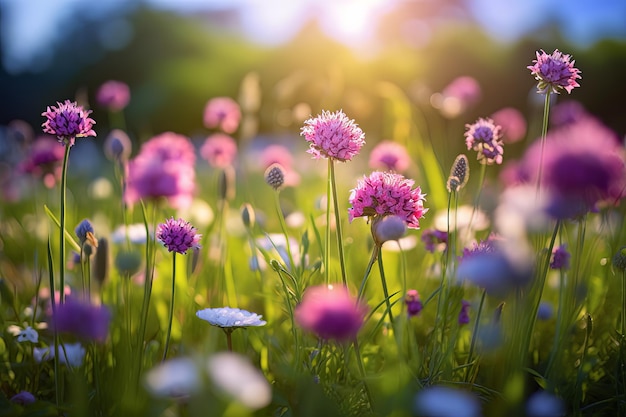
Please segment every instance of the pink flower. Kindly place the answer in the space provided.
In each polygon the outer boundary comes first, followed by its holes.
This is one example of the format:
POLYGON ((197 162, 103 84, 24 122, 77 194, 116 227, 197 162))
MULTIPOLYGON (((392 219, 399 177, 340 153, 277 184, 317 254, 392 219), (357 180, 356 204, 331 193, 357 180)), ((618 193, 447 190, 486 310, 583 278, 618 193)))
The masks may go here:
POLYGON ((340 341, 350 340, 355 338, 363 323, 364 318, 367 311, 367 307, 351 296, 347 288, 343 286, 327 286, 322 285, 307 288, 302 301, 296 308, 295 315, 296 322, 304 329, 314 333, 322 339, 334 339, 340 341))
POLYGON ((121 111, 127 106, 130 100, 130 90, 128 85, 120 81, 110 80, 100 86, 96 94, 96 100, 100 106, 104 107, 112 111, 121 111))
POLYGON ((390 141, 383 141, 376 145, 370 154, 369 164, 370 168, 375 169, 387 170, 399 172, 403 172, 407 170, 410 164, 410 159, 406 149, 403 145, 390 141))
POLYGON ((349 218, 351 222, 354 218, 365 216, 371 217, 393 215, 397 215, 405 221, 408 228, 419 229, 419 220, 429 210, 423 206, 425 195, 421 193, 421 187, 413 189, 414 181, 406 178, 398 173, 374 171, 369 176, 359 180, 355 189, 351 190, 350 202, 352 206, 349 210, 349 218))
POLYGON ((478 152, 477 159, 480 163, 489 165, 496 164, 501 164, 503 160, 503 144, 501 140, 501 127, 494 124, 493 120, 489 118, 480 118, 473 124, 466 124, 465 140, 468 150, 472 149, 478 152))
POLYGON ((293 156, 290 150, 284 146, 280 145, 269 145, 260 153, 261 168, 266 169, 274 164, 278 164, 283 168, 284 178, 284 186, 294 186, 300 183, 300 177, 298 173, 293 170, 293 156))
POLYGON ((557 48, 553 53, 549 55, 542 50, 536 52, 537 59, 533 61, 533 65, 527 67, 538 82, 537 88, 539 93, 545 93, 549 91, 559 94, 561 90, 565 90, 569 94, 576 87, 580 86, 576 80, 581 79, 580 70, 574 67, 575 60, 570 61, 571 55, 561 53, 557 48))
POLYGON ((206 127, 211 129, 219 127, 222 131, 228 134, 232 134, 238 129, 241 117, 241 113, 240 108, 236 101, 229 97, 217 97, 208 101, 204 110, 204 124, 206 127))
POLYGON ((46 121, 42 125, 44 133, 48 133, 55 136, 64 144, 70 146, 74 144, 75 138, 82 137, 97 136, 93 128, 94 120, 88 117, 92 110, 85 111, 82 106, 78 106, 77 103, 67 100, 63 103, 57 102, 58 107, 48 106, 46 111, 41 114, 46 117, 46 121))
POLYGON ((527 125, 525 118, 519 110, 511 107, 505 107, 492 114, 491 117, 495 125, 500 125, 502 129, 503 139, 504 143, 514 143, 524 138, 526 133, 527 125))
POLYGON ((445 87, 441 93, 434 95, 431 100, 434 106, 439 109, 444 116, 448 118, 453 118, 463 113, 469 108, 478 102, 481 96, 481 88, 478 82, 473 77, 467 76, 461 76, 456 78, 445 87))
POLYGON ((139 154, 128 164, 128 182, 124 197, 127 204, 133 204, 141 199, 157 199, 163 197, 167 198, 170 205, 175 208, 188 207, 191 203, 195 186, 195 152, 192 144, 186 137, 172 132, 166 132, 155 137, 143 144, 139 154))
POLYGON ((36 177, 42 177, 44 184, 48 188, 53 188, 61 176, 61 163, 64 157, 64 148, 53 137, 45 135, 40 137, 33 142, 28 151, 28 154, 18 167, 20 171, 28 173, 36 177))
POLYGON ((327 111, 323 111, 321 115, 304 121, 305 125, 301 129, 301 134, 310 145, 308 152, 316 159, 322 158, 322 157, 335 159, 343 162, 351 160, 358 153, 365 142, 363 132, 354 121, 349 119, 341 110, 334 113, 327 111))
POLYGON ((237 155, 237 145, 234 139, 230 136, 221 133, 217 133, 208 137, 205 141, 200 150, 200 154, 213 168, 224 168, 228 166, 232 166, 237 155))
POLYGON ((186 254, 187 250, 192 249, 199 249, 201 235, 197 233, 197 229, 193 227, 190 223, 181 219, 175 220, 173 217, 158 225, 156 234, 156 238, 167 248, 169 252, 175 252, 181 254, 186 254))

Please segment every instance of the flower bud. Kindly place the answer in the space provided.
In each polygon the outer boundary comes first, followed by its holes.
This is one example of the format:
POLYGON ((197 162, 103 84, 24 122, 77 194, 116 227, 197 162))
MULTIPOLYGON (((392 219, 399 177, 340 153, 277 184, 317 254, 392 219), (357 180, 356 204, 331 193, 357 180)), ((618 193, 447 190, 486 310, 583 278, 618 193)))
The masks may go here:
POLYGON ((279 164, 276 163, 269 166, 265 172, 265 179, 266 183, 276 190, 280 188, 284 184, 285 176, 283 167, 279 164))
POLYGON ((241 213, 242 221, 244 225, 247 229, 250 229, 254 227, 256 219, 255 214, 255 212, 253 208, 249 203, 246 203, 242 205, 241 209, 241 213))
POLYGON ((405 235, 407 228, 406 224, 403 219, 395 215, 390 215, 374 221, 372 224, 372 230, 374 238, 376 244, 381 245, 385 242, 391 240, 397 240, 405 235))
POLYGON ((135 252, 120 251, 117 255, 115 259, 115 265, 118 270, 120 275, 129 277, 135 274, 139 269, 141 265, 141 255, 135 252))
POLYGON ((625 271, 626 269, 626 246, 622 246, 619 250, 613 257, 612 262, 615 268, 621 271, 625 271))

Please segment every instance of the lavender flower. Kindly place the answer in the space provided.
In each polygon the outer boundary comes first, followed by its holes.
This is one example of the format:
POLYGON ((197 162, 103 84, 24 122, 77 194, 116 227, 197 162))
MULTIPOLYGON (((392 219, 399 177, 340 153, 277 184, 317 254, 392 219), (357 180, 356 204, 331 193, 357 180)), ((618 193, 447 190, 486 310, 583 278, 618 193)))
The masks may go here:
POLYGON ((41 114, 46 117, 46 121, 42 125, 44 133, 48 133, 57 137, 59 141, 67 146, 73 146, 76 137, 82 137, 97 136, 93 128, 94 120, 88 117, 92 110, 85 111, 83 107, 76 104, 78 103, 67 100, 63 103, 57 102, 58 107, 48 106, 46 111, 41 114))
POLYGON ((61 333, 68 333, 85 340, 100 342, 104 342, 108 334, 110 319, 110 311, 104 306, 98 306, 68 298, 64 304, 57 305, 55 312, 51 318, 51 326, 61 333))
POLYGON ((383 141, 376 145, 372 150, 370 154, 369 163, 370 168, 375 169, 403 172, 407 170, 410 164, 410 158, 405 147, 403 145, 390 141, 383 141))
POLYGON ((17 341, 19 342, 23 342, 28 341, 32 343, 38 343, 38 332, 30 326, 27 326, 25 329, 20 331, 17 336, 17 341))
POLYGON ((421 240, 424 242, 427 251, 433 253, 437 250, 444 250, 447 248, 448 240, 448 236, 447 232, 434 229, 427 229, 422 232, 421 240))
POLYGON ((444 386, 432 386, 419 391, 415 398, 415 415, 419 416, 440 417, 478 417, 482 416, 480 403, 477 397, 470 393, 465 391, 444 386))
POLYGON ((208 128, 219 128, 224 132, 228 134, 234 133, 237 129, 239 125, 241 117, 241 111, 239 106, 236 101, 229 97, 217 97, 208 101, 204 110, 204 125, 208 128))
POLYGON ((404 301, 407 307, 407 311, 408 317, 413 317, 419 315, 423 307, 418 291, 413 289, 407 291, 404 301))
POLYGON ((165 223, 162 223, 157 226, 156 238, 167 248, 169 252, 175 252, 181 254, 186 254, 187 250, 192 249, 200 249, 200 244, 199 243, 201 236, 193 226, 188 222, 181 219, 175 220, 172 216, 169 220, 168 218, 165 223))
POLYGON ((208 308, 196 312, 197 317, 210 323, 211 325, 223 328, 232 328, 247 327, 251 326, 255 327, 264 326, 267 322, 263 320, 261 315, 237 308, 224 307, 222 308, 208 308))
POLYGON ((490 165, 497 164, 501 164, 503 159, 503 144, 501 140, 501 127, 494 124, 493 120, 489 118, 480 118, 473 124, 466 124, 465 140, 468 150, 472 149, 477 152, 477 159, 480 163, 490 165))
POLYGON ((458 317, 458 321, 459 325, 467 324, 470 322, 469 311, 471 304, 469 301, 463 300, 461 302, 461 309, 458 317))
POLYGON ((565 270, 569 269, 570 265, 570 260, 571 256, 566 247, 567 246, 563 244, 558 247, 554 248, 552 254, 552 258, 550 264, 550 269, 561 269, 565 270))
POLYGON ((295 316, 296 322, 304 329, 314 333, 322 339, 334 339, 340 341, 352 340, 357 334, 362 325, 366 312, 366 306, 357 302, 349 293, 347 288, 343 286, 327 286, 322 285, 306 288, 302 302, 296 307, 295 316))
POLYGON ((94 229, 90 221, 86 219, 84 219, 77 225, 75 229, 75 233, 78 238, 82 247, 87 241, 92 247, 97 247, 98 245, 97 241, 94 234, 94 229))
POLYGON ((327 111, 323 111, 321 115, 309 119, 304 122, 305 126, 301 128, 301 134, 310 145, 308 152, 316 159, 323 158, 332 158, 343 162, 351 160, 358 153, 365 142, 364 139, 365 135, 355 122, 347 117, 341 110, 334 113, 327 111))
POLYGON ((537 88, 539 93, 546 93, 550 91, 559 94, 563 89, 569 94, 576 87, 580 86, 576 80, 581 78, 580 74, 580 70, 574 67, 575 60, 570 61, 571 55, 565 54, 556 49, 553 53, 549 55, 542 50, 536 52, 537 59, 533 61, 533 65, 527 67, 538 82, 537 88))
POLYGON ((17 394, 12 397, 11 397, 10 401, 15 404, 18 404, 23 406, 35 403, 37 401, 36 400, 35 396, 31 393, 27 391, 22 391, 17 394))
POLYGON ((96 94, 96 100, 100 106, 104 107, 112 111, 121 111, 127 106, 130 100, 130 90, 128 85, 122 81, 109 80, 100 86, 96 94))
POLYGON ((132 149, 132 144, 127 133, 119 129, 115 129, 110 132, 105 141, 104 146, 104 151, 106 156, 109 160, 116 161, 126 162, 130 156, 132 149))

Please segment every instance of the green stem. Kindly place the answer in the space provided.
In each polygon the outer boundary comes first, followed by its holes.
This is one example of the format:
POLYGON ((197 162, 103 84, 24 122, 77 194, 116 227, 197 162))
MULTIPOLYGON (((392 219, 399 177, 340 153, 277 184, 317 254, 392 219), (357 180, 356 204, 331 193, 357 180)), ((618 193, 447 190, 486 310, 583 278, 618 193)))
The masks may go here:
POLYGON ((550 96, 551 92, 549 88, 546 92, 544 105, 543 120, 542 124, 541 141, 541 148, 537 181, 536 188, 536 196, 538 200, 540 193, 540 187, 542 178, 543 166, 543 158, 546 139, 548 127, 549 111, 550 105, 550 96))
POLYGON ((277 272, 281 281, 282 286, 285 296, 285 302, 287 306, 291 323, 291 328, 293 339, 294 337, 295 351, 296 353, 294 357, 295 363, 297 366, 300 362, 300 351, 299 342, 295 320, 294 312, 292 307, 290 294, 284 278, 280 269, 278 269, 277 272))
POLYGON ((324 264, 325 270, 325 279, 326 285, 330 285, 330 257, 331 235, 331 225, 330 221, 331 215, 331 193, 332 195, 331 187, 331 174, 330 170, 333 162, 329 159, 328 172, 327 186, 326 207, 326 224, 325 247, 324 264))
POLYGON ((227 344, 228 351, 232 352, 233 351, 232 342, 232 335, 233 329, 231 328, 224 328, 225 334, 226 334, 227 344))
POLYGON ((165 346, 162 361, 165 361, 168 352, 171 334, 171 331, 173 319, 175 298, 175 287, 176 265, 176 252, 172 252, 172 278, 171 299, 169 313, 169 318, 165 346))
POLYGON ((486 289, 483 289, 479 306, 476 316, 474 325, 473 330, 469 353, 466 365, 467 365, 465 375, 464 381, 468 383, 468 378, 470 374, 470 371, 474 366, 471 364, 476 342, 478 338, 479 328, 479 324, 483 308, 486 295, 486 289))
POLYGON ((360 352, 359 344, 357 339, 355 336, 353 343, 358 366, 361 378, 362 378, 366 396, 368 401, 369 409, 373 411, 373 405, 370 391, 366 381, 366 373, 360 352))
POLYGON ((481 164, 481 170, 479 175, 478 188, 472 211, 471 216, 468 223, 467 230, 468 236, 471 232, 471 226, 476 212, 479 204, 482 190, 485 177, 486 169, 487 164, 481 164))
POLYGON ((336 182, 334 168, 334 162, 331 157, 328 160, 330 181, 332 192, 333 201, 333 205, 335 217, 337 240, 343 285, 347 287, 347 278, 343 246, 342 232, 340 214, 338 208, 338 200, 336 186, 336 182))
POLYGON ((382 256, 382 250, 380 250, 378 258, 378 262, 381 279, 382 286, 385 299, 389 317, 392 329, 394 325, 394 321, 391 309, 391 305, 385 276, 383 263, 382 256))
POLYGON ((621 322, 621 326, 622 338, 621 343, 623 344, 626 339, 626 269, 622 271, 622 299, 621 322))
MULTIPOLYGON (((59 260, 60 272, 59 276, 60 280, 60 302, 62 305, 65 301, 64 287, 65 283, 65 216, 66 194, 67 173, 67 169, 71 145, 66 142, 65 145, 65 150, 62 168, 62 172, 60 190, 60 215, 59 219, 60 225, 60 235, 59 246, 60 256, 59 260)), ((54 287, 51 291, 54 297, 54 287)))
POLYGON ((290 242, 286 224, 282 211, 280 207, 279 192, 277 189, 274 194, 275 198, 275 205, 278 219, 279 219, 280 226, 285 238, 285 243, 287 251, 290 264, 288 268, 292 271, 295 271, 295 267, 294 260, 292 254, 290 242))
MULTIPOLYGON (((55 396, 57 408, 59 408, 62 400, 61 389, 60 369, 58 360, 59 344, 59 336, 55 326, 53 327, 54 349, 55 358, 54 363, 55 396)), ((47 258, 48 262, 50 287, 51 294, 50 298, 53 315, 53 318, 56 314, 56 303, 54 289, 54 276, 52 252, 50 238, 49 236, 47 243, 47 258)))
POLYGON ((375 245, 373 250, 362 281, 358 293, 358 300, 361 300, 364 294, 365 286, 371 272, 374 263, 378 257, 380 250, 380 246, 375 245))

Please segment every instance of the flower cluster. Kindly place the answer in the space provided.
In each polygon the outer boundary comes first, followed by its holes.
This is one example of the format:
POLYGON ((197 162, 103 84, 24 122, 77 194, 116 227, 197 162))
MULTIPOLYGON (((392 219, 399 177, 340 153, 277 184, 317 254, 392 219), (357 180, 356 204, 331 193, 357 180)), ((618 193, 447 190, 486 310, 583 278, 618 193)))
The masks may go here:
POLYGON ((332 158, 343 162, 351 160, 358 153, 365 142, 363 132, 354 121, 349 119, 341 110, 334 113, 327 111, 323 111, 322 114, 314 118, 309 119, 304 122, 305 126, 301 127, 301 135, 310 143, 310 147, 308 151, 315 159, 323 158, 332 158))
POLYGON ((181 219, 175 220, 173 217, 158 225, 156 234, 156 238, 167 248, 169 252, 175 252, 181 254, 185 254, 190 249, 200 249, 200 244, 199 243, 201 236, 193 226, 188 222, 181 219))
POLYGON ((480 118, 473 124, 466 124, 465 140, 468 150, 472 149, 478 153, 477 158, 480 163, 490 165, 497 164, 501 164, 503 160, 503 143, 501 139, 501 127, 495 124, 491 118, 480 118))
POLYGON ((570 61, 571 57, 569 54, 564 54, 557 49, 551 54, 546 54, 543 50, 535 52, 537 59, 533 61, 533 65, 527 67, 538 82, 537 87, 539 93, 545 93, 550 91, 558 94, 564 89, 569 94, 576 87, 580 86, 576 80, 581 78, 580 74, 580 70, 574 67, 575 60, 570 61))
POLYGON ((85 111, 82 106, 78 106, 77 103, 67 100, 63 103, 57 102, 58 107, 52 106, 48 106, 46 111, 41 114, 46 117, 46 121, 42 125, 44 133, 47 133, 56 136, 61 142, 67 146, 73 146, 76 137, 83 137, 96 136, 93 126, 96 122, 88 117, 92 110, 85 111))
POLYGON ((371 217, 393 215, 397 215, 405 221, 408 228, 419 229, 419 221, 429 209, 423 207, 425 195, 421 193, 420 186, 413 189, 414 181, 396 173, 376 171, 358 181, 356 188, 351 191, 350 202, 352 206, 349 210, 349 218, 351 222, 354 218, 364 216, 371 217))

